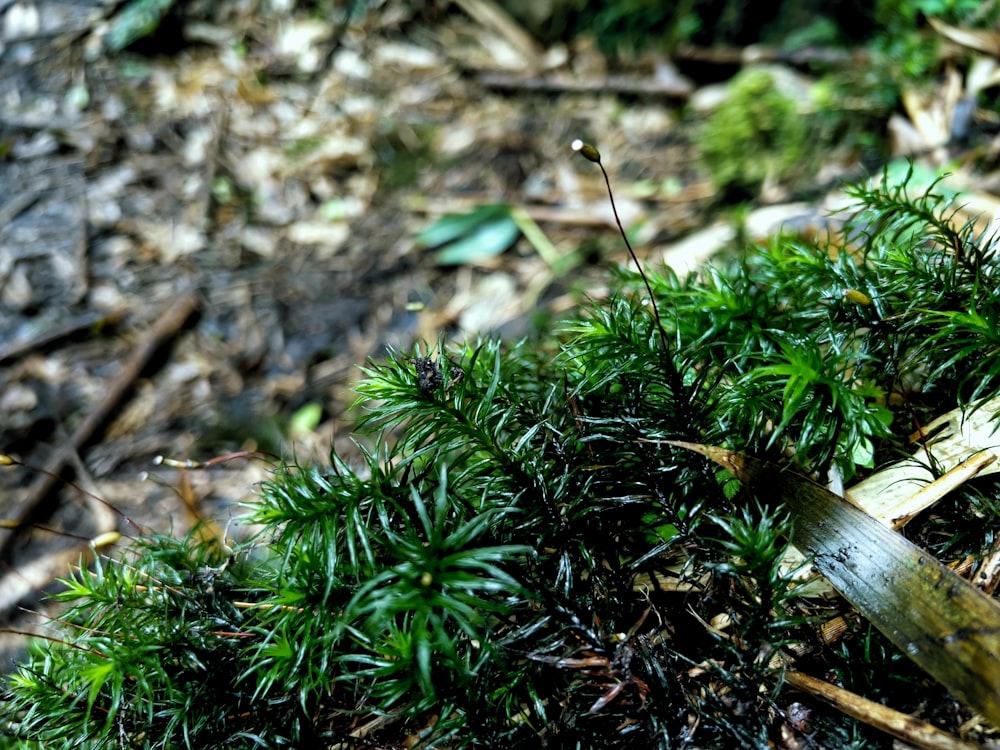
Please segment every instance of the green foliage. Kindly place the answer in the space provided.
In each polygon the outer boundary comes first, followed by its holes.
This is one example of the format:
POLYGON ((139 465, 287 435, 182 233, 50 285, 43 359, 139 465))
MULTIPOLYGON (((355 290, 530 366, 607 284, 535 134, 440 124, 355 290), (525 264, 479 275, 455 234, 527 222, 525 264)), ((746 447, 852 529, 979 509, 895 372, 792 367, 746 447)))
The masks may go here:
POLYGON ((876 20, 890 28, 896 24, 915 26, 920 20, 921 16, 937 18, 946 23, 953 24, 966 24, 973 20, 984 26, 988 25, 998 12, 996 8, 985 7, 979 0, 880 0, 875 6, 876 20))
POLYGON ((804 638, 800 628, 807 623, 807 618, 795 614, 791 603, 796 595, 795 571, 783 570, 783 559, 789 548, 786 538, 790 530, 790 519, 779 510, 750 506, 731 516, 714 519, 724 537, 705 541, 716 547, 711 556, 718 561, 709 565, 719 579, 720 608, 723 610, 716 636, 729 657, 717 674, 727 689, 709 691, 697 697, 702 712, 717 716, 730 735, 745 747, 767 745, 767 735, 764 728, 750 721, 744 724, 727 715, 733 704, 739 707, 737 712, 757 714, 766 713, 768 705, 776 696, 781 681, 775 677, 781 670, 772 660, 783 646, 792 644, 804 638))
POLYGON ((81 570, 64 582, 67 588, 56 597, 71 606, 62 619, 62 641, 55 647, 48 641, 35 641, 27 663, 10 678, 10 689, 19 697, 10 732, 33 748, 108 747, 120 739, 130 746, 156 746, 160 737, 195 746, 223 745, 226 737, 229 712, 251 709, 251 695, 239 687, 241 645, 238 637, 245 620, 231 599, 234 570, 210 548, 153 535, 138 541, 128 558, 106 564, 98 560, 92 570, 81 570))
POLYGON ((627 54, 661 44, 665 37, 682 30, 677 27, 698 20, 689 12, 691 2, 686 0, 676 7, 653 0, 560 0, 556 2, 540 3, 529 0, 502 0, 501 5, 540 40, 546 43, 569 40, 584 34, 595 40, 602 50, 610 55, 627 54))
POLYGON ((799 112, 796 102, 785 95, 777 88, 773 76, 765 70, 749 69, 732 78, 730 94, 725 103, 714 112, 704 127, 699 145, 714 182, 721 188, 747 189, 759 186, 767 177, 778 180, 803 171, 806 159, 810 157, 808 147, 810 132, 807 122, 799 112))
POLYGON ((878 56, 874 65, 889 72, 896 83, 922 84, 938 70, 940 59, 939 49, 940 39, 937 34, 928 33, 924 18, 933 18, 944 23, 970 28, 991 29, 1000 16, 1000 10, 995 3, 983 3, 978 0, 881 0, 875 4, 874 15, 881 32, 874 41, 873 47, 878 56))
MULTIPOLYGON (((947 202, 931 193, 910 196, 903 185, 858 186, 854 217, 843 232, 821 246, 785 236, 684 280, 665 270, 649 275, 665 331, 662 339, 639 277, 621 270, 611 299, 589 305, 552 340, 506 344, 493 340, 396 353, 368 365, 357 388, 364 411, 357 462, 333 455, 327 467, 277 466, 249 513, 259 536, 231 553, 162 537, 142 538, 126 556, 73 575, 60 597, 70 605, 55 642, 39 642, 8 685, 2 710, 7 734, 22 747, 212 748, 395 745, 407 740, 448 748, 763 746, 778 741, 782 660, 775 658, 800 641, 813 641, 813 613, 781 565, 790 521, 782 513, 663 441, 676 438, 725 445, 819 472, 835 466, 847 477, 898 454, 913 423, 995 391, 1000 372, 996 243, 953 221, 947 202)), ((835 647, 814 642, 811 667, 843 672, 845 684, 875 696, 912 671, 891 647, 862 628, 835 647)), ((858 746, 867 735, 841 716, 830 716, 817 726, 825 746, 858 746)), ((962 533, 963 548, 985 547, 997 524, 989 502, 974 501, 989 521, 962 533)), ((915 703, 935 688, 915 684, 915 703)))
POLYGON ((666 36, 676 24, 680 24, 691 17, 684 11, 690 10, 690 2, 681 3, 679 7, 651 0, 619 0, 597 3, 590 0, 576 0, 571 4, 572 10, 570 17, 577 33, 584 30, 597 40, 602 49, 612 54, 628 53, 657 44, 659 35, 666 36))
POLYGON ((446 265, 463 264, 494 256, 508 249, 520 236, 521 230, 512 216, 510 207, 502 204, 490 204, 477 207, 467 213, 446 215, 420 232, 417 237, 417 242, 424 247, 437 248, 436 256, 437 262, 446 265))

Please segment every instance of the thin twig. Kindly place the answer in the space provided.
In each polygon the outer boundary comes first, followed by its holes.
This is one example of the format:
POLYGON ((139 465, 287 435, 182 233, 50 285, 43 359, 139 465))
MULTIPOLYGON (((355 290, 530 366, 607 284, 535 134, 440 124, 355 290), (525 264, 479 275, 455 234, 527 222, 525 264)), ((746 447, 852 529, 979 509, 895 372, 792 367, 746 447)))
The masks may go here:
POLYGON ((970 750, 981 746, 962 740, 912 716, 899 712, 801 672, 790 671, 785 673, 784 679, 786 683, 822 699, 843 713, 880 730, 907 743, 926 750, 970 750))
POLYGON ((684 79, 661 80, 634 76, 618 75, 584 78, 562 74, 553 74, 542 76, 528 76, 498 72, 479 73, 477 80, 482 86, 505 91, 534 91, 560 93, 566 92, 639 95, 658 96, 681 100, 689 99, 694 87, 684 79))
POLYGON ((29 341, 13 342, 0 348, 0 362, 21 357, 30 352, 44 347, 62 339, 70 337, 86 330, 115 324, 123 319, 126 313, 125 309, 122 308, 108 312, 90 312, 79 315, 64 323, 52 327, 40 333, 29 341))

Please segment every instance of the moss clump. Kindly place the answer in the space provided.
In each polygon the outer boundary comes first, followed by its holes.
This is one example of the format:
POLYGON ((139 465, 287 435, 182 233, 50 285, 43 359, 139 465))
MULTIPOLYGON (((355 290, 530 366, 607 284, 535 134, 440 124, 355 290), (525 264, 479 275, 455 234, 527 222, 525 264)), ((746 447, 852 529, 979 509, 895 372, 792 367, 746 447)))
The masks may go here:
MULTIPOLYGON (((277 466, 249 510, 260 535, 232 550, 157 536, 138 539, 129 552, 72 574, 58 597, 69 607, 0 690, 0 748, 275 749, 303 747, 572 748, 617 749, 886 746, 884 736, 783 687, 783 655, 805 674, 833 675, 850 690, 903 711, 941 716, 942 728, 955 733, 971 716, 965 709, 937 712, 943 693, 882 636, 853 619, 839 642, 820 640, 815 624, 830 621, 839 605, 805 599, 781 563, 793 519, 773 501, 772 487, 742 488, 667 440, 721 445, 822 477, 834 466, 847 480, 911 450, 909 434, 945 410, 997 393, 1000 381, 1000 258, 997 241, 960 227, 943 197, 910 195, 903 186, 858 186, 855 217, 821 246, 786 236, 683 280, 664 268, 644 280, 622 272, 610 300, 591 304, 550 339, 507 345, 497 340, 389 355, 365 368, 357 389, 367 410, 358 428, 368 449, 354 462, 333 454, 327 466, 277 466), (813 713, 808 725, 787 713, 794 699, 813 713), (662 331, 644 301, 656 299, 662 331)), ((914 519, 906 532, 951 559, 980 554, 1000 533, 1000 476, 991 474, 958 491, 929 518, 914 519)))
POLYGON ((730 97, 710 118, 703 130, 700 144, 703 157, 718 188, 748 191, 756 189, 767 179, 783 180, 793 176, 808 157, 810 129, 806 118, 800 113, 796 102, 780 91, 773 74, 763 69, 750 69, 732 79, 730 97))

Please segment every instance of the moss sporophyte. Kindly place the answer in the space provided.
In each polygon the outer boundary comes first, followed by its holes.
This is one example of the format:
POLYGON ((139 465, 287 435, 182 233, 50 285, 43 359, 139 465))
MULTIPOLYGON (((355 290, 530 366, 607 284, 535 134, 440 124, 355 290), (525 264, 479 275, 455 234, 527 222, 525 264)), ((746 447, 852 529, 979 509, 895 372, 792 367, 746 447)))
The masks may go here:
MULTIPOLYGON (((1000 487, 991 463, 927 513, 912 512, 906 530, 916 547, 812 480, 836 473, 854 490, 880 480, 875 468, 897 460, 889 485, 926 484, 979 449, 990 449, 1000 371, 1000 269, 994 239, 961 224, 933 189, 911 196, 906 179, 854 186, 853 220, 821 244, 784 235, 682 279, 666 268, 644 269, 625 238, 638 273, 619 269, 610 299, 587 303, 550 337, 511 343, 492 338, 390 352, 361 368, 356 459, 333 454, 322 466, 275 462, 246 514, 253 538, 223 544, 139 533, 119 556, 103 551, 65 579, 51 641, 38 641, 7 683, 2 704, 6 747, 230 748, 419 745, 449 748, 859 747, 886 744, 884 732, 931 732, 983 741, 996 731, 967 708, 996 723, 995 602, 937 564, 935 557, 978 560, 997 535, 1000 487), (875 725, 875 712, 832 709, 802 693, 818 684, 905 714, 875 725), (819 580, 802 578, 810 562, 851 600, 812 598, 819 580), (932 705, 941 728, 928 728, 916 715, 932 705), (833 619, 842 622, 838 641, 819 638, 833 619), (794 564, 792 540, 807 554, 794 564)), ((581 142, 575 150, 604 170, 598 150, 581 142)))

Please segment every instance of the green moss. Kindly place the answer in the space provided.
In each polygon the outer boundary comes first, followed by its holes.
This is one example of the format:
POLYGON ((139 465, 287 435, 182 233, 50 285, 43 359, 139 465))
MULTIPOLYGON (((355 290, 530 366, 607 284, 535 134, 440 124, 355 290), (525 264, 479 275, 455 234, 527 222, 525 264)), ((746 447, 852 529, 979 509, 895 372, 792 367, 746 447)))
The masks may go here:
MULTIPOLYGON (((71 574, 57 598, 68 607, 0 691, 0 748, 186 748, 395 747, 405 742, 461 750, 489 748, 572 748, 763 747, 807 739, 818 747, 884 746, 886 741, 839 714, 818 715, 806 731, 776 717, 775 706, 788 705, 776 652, 801 641, 795 666, 810 674, 834 674, 847 688, 875 699, 889 695, 906 712, 938 706, 942 692, 862 622, 836 644, 818 641, 812 623, 831 618, 828 605, 803 600, 782 564, 792 517, 770 505, 772 489, 740 487, 664 441, 679 439, 726 446, 824 477, 834 465, 845 480, 912 450, 909 434, 945 410, 998 392, 1000 378, 1000 255, 995 241, 954 225, 951 203, 936 193, 911 195, 909 171, 895 187, 886 172, 881 185, 852 188, 856 211, 844 231, 817 245, 785 236, 684 280, 668 270, 618 274, 610 300, 591 303, 555 335, 508 345, 496 339, 399 353, 368 364, 356 389, 366 409, 358 427, 364 454, 352 461, 334 454, 326 466, 274 466, 247 521, 260 535, 234 548, 147 535, 128 551, 71 574), (644 302, 657 300, 658 318, 644 302)), ((931 519, 915 519, 907 532, 946 545, 952 560, 987 548, 1000 530, 998 476, 977 478, 977 498, 959 492, 931 519)), ((954 733, 970 716, 950 704, 943 728, 954 733)))
POLYGON ((703 130, 700 145, 702 154, 714 182, 721 189, 733 188, 743 190, 755 189, 769 177, 783 180, 800 171, 809 153, 810 128, 806 118, 799 113, 797 103, 779 90, 771 73, 760 69, 750 69, 732 79, 730 97, 710 118, 703 130))

